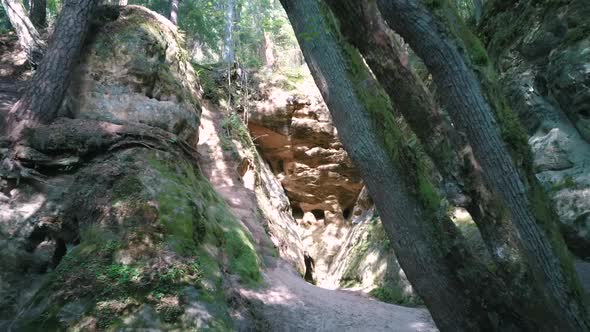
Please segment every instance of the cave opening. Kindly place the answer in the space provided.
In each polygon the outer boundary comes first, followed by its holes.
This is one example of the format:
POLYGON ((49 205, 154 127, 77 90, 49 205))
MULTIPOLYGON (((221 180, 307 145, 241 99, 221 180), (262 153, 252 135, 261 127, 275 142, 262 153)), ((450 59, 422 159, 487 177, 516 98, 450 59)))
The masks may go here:
POLYGON ((343 209, 343 218, 348 220, 348 218, 349 220, 352 214, 352 208, 350 207, 343 209))
POLYGON ((315 209, 311 211, 314 216, 316 220, 325 219, 325 214, 324 210, 319 209, 315 209))
POLYGON ((303 218, 304 214, 303 210, 297 205, 292 205, 292 214, 295 219, 299 219, 303 218))

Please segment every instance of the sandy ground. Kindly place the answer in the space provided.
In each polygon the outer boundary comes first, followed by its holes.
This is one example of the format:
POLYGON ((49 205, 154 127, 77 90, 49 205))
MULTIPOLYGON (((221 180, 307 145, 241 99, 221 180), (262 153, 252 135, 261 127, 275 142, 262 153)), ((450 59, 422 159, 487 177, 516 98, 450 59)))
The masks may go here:
POLYGON ((234 213, 250 231, 264 258, 265 266, 263 273, 267 286, 257 290, 243 289, 239 293, 252 302, 261 304, 256 306, 257 315, 262 316, 272 331, 396 331, 400 332, 421 331, 437 331, 427 310, 420 308, 410 308, 379 302, 360 293, 338 290, 329 290, 320 288, 305 282, 297 272, 285 261, 265 254, 265 247, 270 241, 259 219, 256 209, 256 198, 252 188, 252 180, 247 177, 241 179, 237 171, 239 162, 229 152, 223 151, 219 137, 223 130, 220 125, 225 115, 206 104, 203 110, 199 149, 201 169, 215 188, 224 198, 234 213))

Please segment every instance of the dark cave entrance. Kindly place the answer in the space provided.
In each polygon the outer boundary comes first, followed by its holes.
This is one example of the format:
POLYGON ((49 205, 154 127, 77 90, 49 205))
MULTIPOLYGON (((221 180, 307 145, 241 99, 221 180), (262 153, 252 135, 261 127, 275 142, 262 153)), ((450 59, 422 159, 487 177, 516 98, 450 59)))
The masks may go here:
POLYGON ((316 220, 325 219, 325 214, 324 210, 319 209, 315 209, 311 211, 314 216, 316 220))

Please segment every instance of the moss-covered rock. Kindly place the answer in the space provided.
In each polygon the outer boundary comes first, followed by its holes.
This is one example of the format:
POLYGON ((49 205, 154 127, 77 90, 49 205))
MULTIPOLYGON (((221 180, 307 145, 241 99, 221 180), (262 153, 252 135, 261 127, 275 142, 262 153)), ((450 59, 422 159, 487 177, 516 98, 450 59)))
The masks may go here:
POLYGON ((70 187, 70 194, 76 197, 64 206, 65 216, 58 234, 66 238, 65 228, 76 234, 79 243, 70 248, 55 270, 48 275, 47 281, 31 302, 30 307, 15 324, 24 329, 40 329, 45 328, 70 330, 94 328, 139 327, 162 329, 218 328, 231 330, 232 322, 224 295, 223 282, 226 274, 233 274, 245 284, 254 285, 261 281, 259 260, 251 241, 213 189, 194 166, 170 153, 137 148, 123 151, 79 171, 74 185, 70 187), (206 308, 200 314, 190 310, 195 307, 206 308))
POLYGON ((199 99, 201 94, 198 79, 183 47, 183 37, 176 27, 163 17, 147 9, 138 6, 104 7, 94 16, 97 21, 88 38, 88 42, 83 54, 82 64, 79 68, 61 112, 73 112, 77 118, 92 119, 120 123, 133 122, 146 124, 166 130, 178 135, 192 144, 197 143, 200 112, 199 99))
POLYGON ((261 282, 260 261, 250 237, 201 173, 195 159, 200 112, 199 86, 195 75, 184 54, 181 36, 166 19, 142 7, 126 6, 99 10, 93 30, 64 107, 74 119, 61 119, 46 127, 35 128, 25 134, 30 153, 48 158, 28 162, 39 163, 51 158, 76 157, 77 163, 62 167, 42 168, 48 185, 40 189, 27 185, 32 194, 9 206, 10 213, 15 212, 36 194, 43 199, 20 222, 5 228, 0 225, 0 245, 16 262, 26 256, 32 261, 10 269, 10 276, 20 276, 24 282, 18 282, 17 278, 4 279, 4 267, 0 277, 16 290, 1 286, 0 294, 12 300, 22 297, 21 301, 1 302, 0 331, 8 326, 21 331, 49 330, 53 331, 112 330, 143 328, 157 330, 209 330, 224 331, 233 329, 232 307, 226 283, 254 286, 261 282), (45 246, 49 248, 48 254, 39 255, 45 246))

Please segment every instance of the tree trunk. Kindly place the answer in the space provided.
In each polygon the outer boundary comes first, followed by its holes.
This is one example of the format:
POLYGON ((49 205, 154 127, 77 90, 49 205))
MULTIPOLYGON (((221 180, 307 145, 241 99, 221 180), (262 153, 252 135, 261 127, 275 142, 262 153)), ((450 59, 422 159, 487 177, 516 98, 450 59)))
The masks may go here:
POLYGON ((34 26, 38 29, 42 29, 46 28, 46 8, 47 4, 46 0, 31 0, 30 15, 30 19, 34 26))
POLYGON ((267 68, 272 69, 275 67, 276 62, 274 42, 273 43, 272 37, 270 33, 264 30, 263 35, 263 55, 264 63, 267 68))
POLYGON ((512 316, 511 304, 505 292, 510 291, 474 257, 464 245, 462 237, 449 219, 429 177, 431 172, 409 134, 400 129, 391 109, 388 100, 372 77, 359 55, 351 46, 339 43, 340 39, 334 30, 334 24, 328 20, 325 8, 316 0, 282 0, 312 74, 331 113, 341 139, 350 157, 357 166, 376 205, 399 261, 409 279, 430 310, 440 330, 453 331, 498 330, 493 317, 501 317, 502 328, 518 326, 518 319, 512 316))
POLYGON ((27 55, 28 60, 33 66, 37 66, 43 56, 45 45, 37 30, 27 15, 23 6, 19 0, 1 0, 6 13, 12 26, 15 30, 21 45, 24 49, 27 55))
MULTIPOLYGON (((405 45, 395 37, 382 20, 374 1, 326 0, 338 19, 343 33, 352 44, 359 49, 367 63, 391 99, 396 108, 402 115, 422 143, 426 152, 432 159, 443 177, 442 189, 447 191, 447 197, 452 204, 464 206, 473 218, 479 229, 490 255, 508 284, 517 289, 522 282, 521 263, 513 261, 510 256, 501 254, 506 252, 519 253, 519 246, 514 236, 516 232, 505 214, 497 213, 497 199, 483 181, 481 171, 471 152, 471 147, 464 142, 460 135, 442 115, 439 107, 431 93, 412 70, 405 45)), ((517 295, 510 301, 520 304, 515 306, 515 312, 521 312, 522 321, 534 316, 525 312, 537 310, 535 303, 517 295)), ((532 321, 522 325, 534 326, 536 322, 532 321)))
POLYGON ((225 17, 225 23, 224 42, 222 54, 222 61, 225 63, 233 63, 235 59, 235 43, 233 33, 234 27, 235 5, 235 0, 227 0, 226 4, 225 17))
POLYGON ((540 302, 536 309, 543 308, 534 318, 545 323, 541 329, 549 331, 589 331, 590 324, 581 289, 568 252, 558 229, 556 217, 551 203, 545 196, 532 171, 528 146, 521 129, 499 92, 493 90, 493 86, 482 86, 464 52, 459 52, 457 45, 471 56, 474 62, 487 63, 485 52, 473 37, 457 27, 459 20, 448 16, 448 8, 443 4, 437 12, 437 18, 419 2, 404 0, 378 0, 381 11, 390 26, 404 38, 424 61, 439 88, 441 100, 458 129, 465 133, 481 168, 483 180, 498 199, 498 213, 507 213, 518 233, 515 240, 519 242, 525 257, 515 257, 525 262, 524 271, 530 279, 531 286, 525 284, 519 292, 538 291, 527 296, 540 302), (451 28, 444 27, 439 19, 446 17, 451 28), (467 38, 472 37, 468 42, 454 35, 461 33, 467 38), (518 167, 511 155, 524 164, 518 167))
POLYGON ((170 20, 174 25, 178 25, 178 16, 179 4, 179 0, 170 0, 170 17, 169 15, 170 20))
POLYGON ((325 0, 338 20, 341 32, 352 45, 357 48, 390 98, 395 109, 401 113, 415 134, 421 141, 427 153, 433 160, 445 179, 446 185, 458 188, 458 176, 463 163, 457 152, 464 149, 464 144, 461 140, 459 135, 444 117, 432 94, 426 87, 410 65, 407 47, 400 38, 395 36, 380 16, 374 0, 363 1, 345 0, 325 0))
POLYGON ((20 138, 22 129, 26 126, 33 126, 38 123, 49 123, 55 118, 67 89, 71 75, 79 56, 90 22, 90 17, 98 0, 66 0, 64 4, 51 39, 50 44, 44 57, 34 75, 27 89, 21 98, 14 106, 10 112, 8 121, 9 133, 14 140, 20 138))

